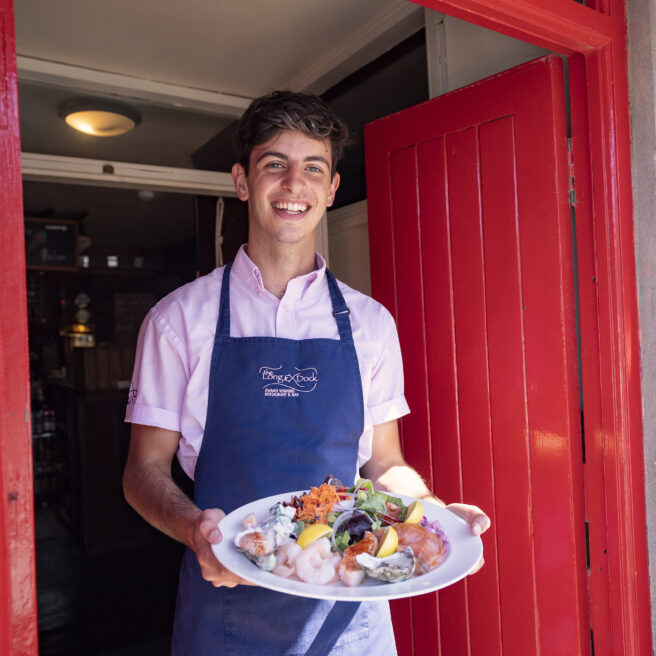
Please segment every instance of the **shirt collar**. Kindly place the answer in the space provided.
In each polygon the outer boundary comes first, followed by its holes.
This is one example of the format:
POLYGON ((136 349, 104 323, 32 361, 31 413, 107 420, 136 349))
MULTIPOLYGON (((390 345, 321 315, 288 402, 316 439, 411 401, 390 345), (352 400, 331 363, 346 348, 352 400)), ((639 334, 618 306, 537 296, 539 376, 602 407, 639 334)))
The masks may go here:
MULTIPOLYGON (((290 280, 287 287, 286 296, 291 297, 290 300, 301 300, 308 294, 320 289, 326 272, 326 263, 324 259, 319 253, 315 253, 315 270, 290 280)), ((240 247, 234 261, 232 269, 239 278, 258 295, 268 292, 263 285, 261 274, 258 268, 249 257, 246 251, 247 243, 240 247)))

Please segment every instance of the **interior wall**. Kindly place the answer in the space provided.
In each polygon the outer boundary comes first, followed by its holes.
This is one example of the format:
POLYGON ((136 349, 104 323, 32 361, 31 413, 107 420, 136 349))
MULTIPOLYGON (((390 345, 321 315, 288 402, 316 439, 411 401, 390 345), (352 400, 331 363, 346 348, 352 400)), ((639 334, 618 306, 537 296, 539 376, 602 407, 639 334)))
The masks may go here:
POLYGON ((544 55, 549 52, 540 47, 506 36, 450 16, 444 15, 444 31, 446 58, 447 80, 446 91, 454 90, 544 55))
POLYGON ((635 0, 627 0, 627 21, 629 52, 629 85, 632 121, 632 159, 634 214, 640 327, 642 400, 645 461, 647 525, 650 565, 650 587, 652 607, 652 635, 656 637, 656 325, 654 321, 656 314, 656 226, 653 219, 656 214, 656 158, 656 57, 656 6, 652 3, 635 0))
POLYGON ((331 255, 330 267, 333 272, 338 272, 339 279, 356 289, 368 295, 371 295, 370 264, 367 211, 367 201, 363 200, 328 212, 328 231, 329 251, 331 255))

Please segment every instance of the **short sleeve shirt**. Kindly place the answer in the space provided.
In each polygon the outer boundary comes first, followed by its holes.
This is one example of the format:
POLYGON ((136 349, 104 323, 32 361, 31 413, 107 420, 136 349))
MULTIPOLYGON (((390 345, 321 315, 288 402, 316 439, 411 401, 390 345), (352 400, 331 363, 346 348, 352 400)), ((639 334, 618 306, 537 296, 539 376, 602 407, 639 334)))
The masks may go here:
MULTIPOLYGON (((224 266, 176 290, 157 303, 145 318, 140 331, 125 421, 163 428, 181 433, 177 456, 184 471, 192 478, 202 442, 207 412, 209 378, 224 266)), ((333 315, 323 257, 316 255, 316 269, 310 273, 290 280, 283 297, 279 299, 264 288, 259 270, 242 247, 237 254, 230 277, 231 337, 265 336, 300 340, 312 338, 340 339, 333 315)), ((371 458, 373 426, 401 417, 410 412, 404 395, 403 370, 398 336, 393 318, 380 303, 338 281, 350 313, 351 326, 361 375, 364 406, 364 430, 359 442, 358 467, 371 458)))

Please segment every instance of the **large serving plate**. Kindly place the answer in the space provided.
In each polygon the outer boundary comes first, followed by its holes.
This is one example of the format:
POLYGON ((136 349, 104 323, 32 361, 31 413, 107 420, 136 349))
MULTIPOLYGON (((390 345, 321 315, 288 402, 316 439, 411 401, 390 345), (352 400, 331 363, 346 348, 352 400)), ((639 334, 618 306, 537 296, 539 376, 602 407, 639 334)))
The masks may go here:
MULTIPOLYGON (((429 521, 438 520, 448 539, 448 553, 441 565, 431 572, 397 583, 386 583, 366 578, 361 586, 347 587, 342 584, 314 585, 297 580, 284 578, 262 570, 240 553, 234 545, 234 537, 242 528, 243 519, 252 512, 260 523, 268 516, 270 508, 277 502, 290 500, 292 496, 306 494, 306 490, 276 495, 249 503, 228 514, 218 525, 224 539, 219 544, 213 545, 213 551, 220 562, 237 575, 251 582, 276 591, 306 597, 347 601, 381 600, 402 598, 428 593, 448 586, 463 578, 474 569, 482 557, 483 550, 481 538, 473 535, 468 524, 461 518, 445 508, 432 503, 423 502, 424 512, 429 521)), ((401 495, 394 495, 401 498, 407 506, 415 499, 401 495)))

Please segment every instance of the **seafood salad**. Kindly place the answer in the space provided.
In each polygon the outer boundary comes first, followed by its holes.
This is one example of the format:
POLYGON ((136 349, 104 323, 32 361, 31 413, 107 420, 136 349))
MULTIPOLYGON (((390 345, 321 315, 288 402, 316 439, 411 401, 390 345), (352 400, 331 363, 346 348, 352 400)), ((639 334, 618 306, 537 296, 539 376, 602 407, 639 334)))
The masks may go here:
POLYGON ((367 578, 390 583, 399 582, 429 572, 440 565, 448 552, 448 541, 438 522, 429 522, 424 515, 421 502, 417 500, 406 506, 400 498, 374 489, 370 480, 360 479, 354 487, 346 488, 339 480, 329 476, 323 484, 303 494, 275 504, 260 524, 252 514, 244 518, 243 525, 234 540, 235 547, 260 568, 277 575, 317 585, 332 584, 359 585, 367 578))

